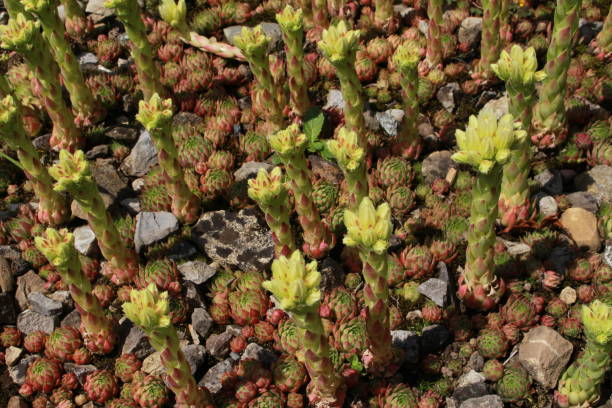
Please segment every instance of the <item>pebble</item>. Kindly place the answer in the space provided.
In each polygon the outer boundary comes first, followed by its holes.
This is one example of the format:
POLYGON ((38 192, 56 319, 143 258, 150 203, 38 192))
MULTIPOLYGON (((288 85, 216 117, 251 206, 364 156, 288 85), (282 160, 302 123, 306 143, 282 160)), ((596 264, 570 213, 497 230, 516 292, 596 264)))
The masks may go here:
POLYGON ((566 210, 562 215, 560 219, 560 225, 564 228, 574 241, 578 247, 585 247, 592 251, 596 251, 600 248, 601 244, 600 236, 599 236, 596 216, 592 213, 582 208, 577 207, 573 207, 566 210))
POLYGON ((142 130, 138 140, 132 149, 130 153, 122 163, 121 168, 127 176, 142 177, 153 167, 158 164, 157 150, 152 140, 150 135, 146 130, 142 130))
POLYGON ((15 365, 18 362, 22 355, 24 351, 23 349, 18 347, 13 346, 9 346, 5 351, 5 361, 8 367, 15 365))
POLYGON ((577 298, 577 294, 575 289, 569 286, 566 286, 560 293, 559 298, 565 303, 569 305, 571 305, 575 303, 577 298))
POLYGON ((59 324, 59 320, 58 316, 50 316, 38 313, 29 309, 21 313, 17 318, 17 328, 26 335, 34 331, 39 330, 50 334, 59 324))
POLYGON ((31 292, 28 296, 28 300, 31 310, 37 313, 48 316, 59 316, 62 312, 63 307, 61 302, 53 300, 39 292, 31 292))
POLYGON ((136 218, 136 226, 134 236, 134 240, 136 251, 139 252, 145 246, 152 244, 165 238, 172 233, 179 229, 179 223, 177 218, 171 212, 140 212, 136 218))
POLYGON ((81 254, 86 256, 90 256, 94 254, 97 248, 97 244, 96 237, 89 225, 84 225, 74 229, 73 233, 74 237, 74 246, 81 254))

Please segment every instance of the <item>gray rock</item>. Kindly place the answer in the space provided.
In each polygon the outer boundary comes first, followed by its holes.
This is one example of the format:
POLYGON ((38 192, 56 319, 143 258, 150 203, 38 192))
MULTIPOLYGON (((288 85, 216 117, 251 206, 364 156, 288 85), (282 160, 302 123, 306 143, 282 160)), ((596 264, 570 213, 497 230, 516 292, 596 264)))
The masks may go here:
POLYGON ((447 344, 451 340, 451 335, 448 329, 444 326, 440 324, 434 324, 424 328, 420 337, 421 348, 424 353, 428 353, 433 352, 439 350, 447 344))
POLYGON ((97 23, 114 14, 113 10, 104 6, 105 0, 88 0, 85 9, 86 13, 88 13, 90 18, 92 19, 93 23, 97 23))
POLYGON ((92 148, 88 151, 86 152, 85 156, 87 160, 94 160, 98 158, 104 157, 109 155, 110 151, 110 146, 108 145, 103 144, 101 145, 97 145, 92 148))
POLYGON ((40 330, 50 334, 58 325, 59 321, 58 316, 49 316, 38 313, 28 309, 21 313, 17 318, 17 328, 26 335, 34 331, 40 330))
POLYGON ((461 404, 463 402, 469 399, 481 397, 487 394, 487 388, 485 383, 485 379, 483 375, 471 369, 469 372, 461 376, 458 380, 457 385, 453 393, 453 398, 461 404))
POLYGON ((256 360, 260 362, 265 366, 270 367, 278 358, 277 354, 270 350, 260 346, 256 343, 249 343, 245 349, 242 355, 241 360, 248 359, 252 359, 256 360))
POLYGON ((495 99, 488 100, 484 105, 482 109, 491 109, 496 115, 498 119, 509 112, 509 100, 507 96, 503 96, 495 99))
POLYGON ((474 351, 470 356, 468 360, 467 367, 478 372, 479 372, 483 369, 484 363, 485 362, 483 357, 478 351, 474 351))
MULTIPOLYGON (((270 39, 270 44, 268 48, 270 50, 274 49, 278 44, 281 40, 281 33, 280 28, 277 23, 262 22, 261 26, 264 32, 270 39)), ((240 34, 244 26, 238 25, 223 28, 224 40, 235 46, 234 37, 240 34)))
POLYGON ((593 213, 597 213, 599 207, 599 203, 596 197, 592 194, 588 192, 584 191, 580 191, 572 193, 566 195, 567 200, 568 200, 572 207, 579 207, 584 209, 593 213))
POLYGON ((97 246, 96 236, 92 230, 88 225, 84 225, 74 229, 73 233, 74 235, 74 245, 77 250, 82 254, 87 256, 91 256, 96 252, 97 246))
POLYGON ((429 30, 428 22, 423 19, 420 19, 419 18, 417 27, 422 34, 427 38, 428 38, 429 30))
POLYGON ((141 369, 145 373, 153 375, 160 375, 164 373, 165 369, 161 362, 161 352, 154 352, 146 357, 143 361, 141 369))
POLYGON ((492 394, 476 398, 472 398, 468 399, 461 403, 460 408, 505 408, 502 399, 497 395, 492 394))
POLYGON ((90 67, 86 67, 87 65, 96 67, 99 61, 96 55, 92 53, 88 52, 81 54, 77 56, 79 64, 82 70, 89 68, 90 67))
POLYGON ((440 307, 445 307, 446 305, 448 293, 448 283, 440 279, 435 278, 431 278, 421 284, 417 288, 418 292, 430 299, 440 307))
POLYGON ((17 347, 13 346, 9 346, 5 351, 5 362, 8 367, 15 365, 18 362, 24 351, 24 349, 17 347))
POLYGON ((128 210, 128 211, 131 215, 135 215, 140 212, 141 212, 141 207, 139 198, 131 197, 130 198, 126 198, 120 201, 121 206, 122 206, 128 210))
POLYGON ((8 367, 8 371, 9 375, 15 384, 22 385, 25 381, 26 372, 28 367, 37 357, 33 355, 27 355, 21 359, 19 363, 11 367, 8 367))
POLYGON ((601 31, 603 27, 603 23, 599 21, 591 21, 581 18, 579 21, 579 36, 581 44, 589 44, 597 35, 601 31))
POLYGON ((216 364, 215 366, 211 367, 201 380, 198 385, 204 386, 214 395, 221 391, 222 386, 221 381, 223 374, 233 369, 235 362, 230 357, 216 364))
POLYGON ((531 252, 531 248, 529 245, 519 242, 515 242, 504 240, 503 242, 509 254, 513 256, 517 256, 529 253, 531 252))
POLYGON ((262 270, 267 268, 273 259, 274 251, 274 246, 271 233, 266 224, 256 216, 258 210, 251 208, 235 212, 222 210, 204 213, 192 229, 192 236, 195 242, 202 247, 206 255, 223 266, 236 267, 245 270, 262 270))
MULTIPOLYGON (((73 216, 79 218, 83 220, 87 220, 87 215, 80 206, 74 199, 71 203, 71 211, 73 216)), ((114 198, 110 194, 100 191, 100 195, 104 204, 105 208, 108 209, 114 202, 114 198)))
POLYGON ((244 162, 241 167, 234 172, 234 176, 235 182, 245 182, 250 179, 256 177, 260 169, 265 169, 263 170, 269 171, 275 166, 268 163, 262 162, 258 162, 250 161, 248 162, 244 162))
POLYGON ((137 253, 145 246, 152 244, 165 238, 172 233, 179 229, 179 223, 177 218, 170 212, 142 212, 136 216, 136 224, 134 238, 134 242, 137 253))
POLYGON ((575 303, 577 298, 577 293, 575 289, 569 286, 565 286, 561 291, 559 295, 559 298, 565 303, 569 305, 571 305, 575 303))
POLYGON ((451 158, 452 152, 443 150, 445 151, 437 151, 432 153, 423 160, 422 165, 422 174, 427 182, 430 183, 439 178, 445 178, 450 168, 458 168, 458 166, 451 158))
POLYGON ((17 316, 17 307, 15 302, 15 298, 12 293, 0 293, 0 324, 15 324, 17 316))
POLYGON ((199 286, 205 283, 216 274, 218 269, 214 264, 210 265, 204 262, 200 261, 189 261, 179 265, 178 270, 181 274, 183 280, 191 282, 199 286))
POLYGON ((51 134, 49 133, 50 134, 45 134, 37 137, 32 140, 32 143, 37 150, 50 151, 50 140, 51 134))
POLYGON ((391 330, 392 343, 393 345, 404 350, 405 354, 403 360, 411 364, 416 364, 419 360, 419 352, 420 348, 419 341, 419 336, 415 333, 411 331, 405 330, 391 330))
POLYGON ((330 89, 327 94, 326 103, 322 109, 326 109, 343 110, 345 106, 345 102, 341 91, 337 89, 330 89))
POLYGON ((143 359, 154 351, 154 350, 150 344, 146 335, 141 329, 136 326, 132 326, 129 331, 122 348, 122 354, 130 353, 134 353, 139 359, 143 359))
POLYGON ((538 207, 541 214, 545 217, 549 217, 556 216, 558 211, 558 205, 556 201, 553 197, 548 195, 544 195, 537 199, 538 207))
POLYGON ((77 378, 80 384, 84 384, 87 375, 97 370, 96 366, 90 364, 86 365, 81 365, 70 363, 64 363, 64 370, 68 373, 74 373, 77 378))
POLYGON ((32 292, 46 292, 45 285, 45 281, 37 274, 31 270, 22 275, 17 278, 17 287, 15 297, 21 310, 27 309, 29 305, 27 299, 28 295, 32 292))
POLYGON ((206 350, 214 357, 219 358, 223 358, 229 354, 229 343, 233 337, 231 333, 227 331, 219 334, 213 334, 208 337, 206 341, 206 350))
POLYGON ((454 97, 455 93, 457 93, 461 91, 460 85, 456 82, 452 82, 447 84, 446 84, 439 89, 436 95, 437 99, 448 112, 452 112, 455 107, 455 102, 454 97))
POLYGON ((460 43, 470 44, 472 47, 476 44, 480 37, 482 30, 482 17, 468 17, 462 21, 458 31, 458 39, 460 43))
POLYGON ((0 293, 12 292, 15 288, 15 280, 8 260, 0 256, 0 293))
POLYGON ((80 314, 77 310, 73 310, 65 316, 62 320, 60 324, 61 327, 70 327, 79 328, 81 323, 81 318, 80 314))
POLYGON ((612 200, 612 167, 605 165, 597 165, 589 170, 588 172, 582 173, 575 178, 574 183, 578 191, 587 191, 606 200, 612 200))
POLYGON ((376 112, 375 116, 381 128, 385 131, 388 136, 393 137, 397 136, 398 132, 402 119, 404 115, 404 111, 400 109, 390 109, 383 112, 376 112))
POLYGON ((105 136, 117 141, 129 143, 137 142, 139 134, 137 129, 129 127, 123 126, 114 126, 109 129, 105 132, 105 136))
POLYGON ((189 344, 181 348, 189 365, 191 370, 191 374, 194 375, 202 365, 204 363, 206 355, 206 350, 204 346, 195 344, 189 344))
POLYGON ((308 155, 308 161, 310 165, 312 173, 314 177, 318 177, 328 182, 335 184, 340 184, 344 177, 341 170, 336 163, 327 160, 322 158, 318 155, 308 155))
POLYGON ((142 130, 138 140, 132 149, 130 153, 122 163, 121 168, 125 173, 131 176, 138 177, 144 176, 151 168, 158 164, 157 151, 155 146, 149 134, 146 130, 142 130))
POLYGON ((608 264, 608 266, 612 267, 612 244, 608 244, 605 248, 603 253, 603 257, 604 261, 608 264))
POLYGON ((191 257, 197 253, 197 249, 189 242, 185 240, 179 240, 168 250, 167 254, 167 258, 176 262, 184 260, 191 257))
POLYGON ((101 192, 109 194, 115 199, 117 199, 129 191, 127 179, 117 171, 114 159, 98 159, 91 164, 91 170, 95 181, 101 192))
POLYGON ((5 258, 8 260, 14 261, 18 259, 20 259, 20 252, 13 248, 12 246, 8 245, 1 245, 0 248, 0 256, 5 258))
POLYGON ((63 308, 62 303, 51 299, 39 292, 33 292, 28 295, 28 300, 31 310, 37 313, 48 316, 59 316, 61 313, 63 308))
POLYGON ((176 127, 188 125, 195 126, 201 124, 203 121, 202 117, 201 117, 196 114, 189 112, 180 112, 173 116, 173 126, 176 127))
POLYGON ((206 309, 202 308, 195 308, 191 316, 191 321, 192 325, 195 330, 202 338, 206 338, 214 322, 212 318, 209 314, 206 309))
POLYGON ((536 381, 548 388, 554 388, 560 375, 566 366, 572 354, 573 348, 572 343, 567 340, 554 330, 545 326, 539 326, 530 330, 524 337, 519 347, 519 352, 518 357, 521 364, 536 381))
POLYGON ((563 191, 563 185, 562 178, 560 173, 556 171, 554 172, 548 169, 536 175, 534 179, 543 190, 549 194, 554 195, 560 195, 563 191))

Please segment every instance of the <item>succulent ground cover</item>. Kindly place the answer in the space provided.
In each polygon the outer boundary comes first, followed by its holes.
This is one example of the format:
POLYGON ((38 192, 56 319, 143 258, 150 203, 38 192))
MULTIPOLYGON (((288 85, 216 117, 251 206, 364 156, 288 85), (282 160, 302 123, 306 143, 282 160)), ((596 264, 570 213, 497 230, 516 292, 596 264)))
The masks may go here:
POLYGON ((597 0, 520 1, 357 0, 107 0, 4 0, 0 14, 0 407, 273 408, 599 407, 609 402, 612 334, 612 15, 609 2, 597 0))

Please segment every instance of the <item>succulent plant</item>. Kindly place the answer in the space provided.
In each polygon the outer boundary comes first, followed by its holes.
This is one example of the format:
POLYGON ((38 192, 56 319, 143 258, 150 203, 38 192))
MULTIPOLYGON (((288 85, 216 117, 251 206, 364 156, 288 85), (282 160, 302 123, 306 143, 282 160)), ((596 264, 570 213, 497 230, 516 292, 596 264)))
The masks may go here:
POLYGON ((561 334, 567 337, 574 338, 579 338, 582 332, 582 326, 580 320, 572 317, 564 317, 559 320, 558 325, 559 330, 561 334))
POLYGON ((297 392, 306 381, 307 373, 304 365, 295 358, 289 355, 283 354, 274 364, 272 371, 273 371, 274 384, 283 392, 297 392))
POLYGON ((0 343, 3 347, 7 348, 12 346, 17 347, 21 345, 23 333, 17 328, 12 326, 5 326, 0 335, 0 343))
POLYGON ((551 299, 548 303, 546 307, 546 312, 553 316, 558 318, 563 316, 567 314, 568 309, 568 305, 564 301, 557 297, 551 299))
POLYGON ((38 358, 29 365, 26 372, 25 383, 32 388, 33 391, 38 391, 46 393, 50 393, 54 388, 60 384, 61 376, 61 365, 57 360, 46 358, 38 358))
POLYGON ((388 188, 394 186, 405 186, 409 184, 414 176, 410 164, 404 159, 397 157, 390 156, 378 162, 377 169, 378 183, 384 188, 388 188))
POLYGON ((137 372, 142 367, 142 362, 137 358, 135 354, 127 353, 122 355, 115 360, 114 370, 114 374, 123 382, 128 382, 132 381, 135 372, 137 372))
POLYGON ((242 325, 249 324, 254 324, 264 318, 269 306, 269 300, 267 296, 263 291, 255 289, 251 289, 249 290, 235 290, 230 293, 228 298, 232 317, 236 324, 242 325))
POLYGON ((133 395, 133 399, 139 404, 141 408, 158 408, 163 406, 169 401, 168 390, 162 379, 160 377, 153 375, 148 375, 142 379, 141 379, 134 384, 133 395))
POLYGON ((502 378, 504 374, 504 367, 502 363, 498 360, 494 359, 491 359, 486 361, 484 365, 482 370, 483 374, 487 380, 492 382, 496 382, 502 378))
POLYGON ((49 336, 45 344, 45 354, 47 357, 63 361, 71 360, 74 352, 83 345, 83 343, 79 331, 73 327, 58 327, 49 336))
POLYGON ((519 294, 512 294, 508 299, 505 305, 501 309, 501 315, 506 323, 511 323, 522 329, 526 329, 535 324, 537 320, 537 314, 534 306, 528 298, 519 294))
POLYGON ((497 393, 505 402, 517 402, 526 399, 528 396, 530 391, 531 381, 528 374, 519 364, 504 367, 504 375, 497 381, 496 388, 497 393))
POLYGON ((483 357, 488 358, 501 358, 505 356, 508 348, 508 343, 504 335, 500 330, 492 329, 484 329, 481 330, 477 339, 477 344, 478 350, 483 357))
POLYGON ((402 383, 388 386, 386 390, 379 396, 379 406, 387 408, 417 408, 418 404, 416 396, 410 387, 402 383))
POLYGON ((33 353, 41 353, 44 349, 46 341, 48 337, 48 334, 42 331, 38 330, 30 333, 25 336, 23 343, 24 347, 28 352, 33 353))
POLYGON ((275 335, 277 337, 276 341, 280 349, 291 355, 295 355, 298 351, 300 347, 299 346, 300 336, 298 327, 295 322, 291 319, 284 319, 279 323, 277 331, 275 335))
POLYGON ((143 289, 153 282, 160 290, 166 290, 175 294, 180 292, 179 274, 174 262, 166 259, 161 259, 148 262, 145 267, 141 267, 138 274, 134 277, 134 282, 139 289, 143 289))
POLYGON ((400 253, 400 260, 404 266, 406 275, 413 279, 420 279, 432 272, 436 262, 428 248, 425 246, 408 246, 400 253))
POLYGON ((87 375, 87 376, 83 387, 89 399, 99 404, 103 404, 110 399, 119 394, 119 387, 117 381, 117 379, 111 371, 107 370, 97 370, 87 375))
POLYGON ((347 317, 337 322, 333 330, 335 346, 348 357, 354 355, 360 356, 367 347, 366 322, 362 316, 357 316, 353 317, 347 317))

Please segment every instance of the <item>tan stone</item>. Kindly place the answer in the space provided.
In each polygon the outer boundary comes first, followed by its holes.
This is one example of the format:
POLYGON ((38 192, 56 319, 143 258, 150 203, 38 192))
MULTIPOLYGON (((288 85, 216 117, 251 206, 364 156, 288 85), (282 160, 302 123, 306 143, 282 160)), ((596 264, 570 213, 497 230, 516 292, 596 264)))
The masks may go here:
POLYGON ((601 242, 597 227, 597 219, 594 214, 582 208, 574 207, 566 210, 561 217, 560 222, 562 226, 568 233, 574 241, 580 248, 585 247, 593 251, 597 251, 600 248, 601 242))
POLYGON ((571 305, 575 303, 577 298, 577 294, 575 289, 569 286, 566 286, 561 292, 559 296, 562 301, 569 305, 571 305))
POLYGON ((29 306, 27 298, 29 293, 34 292, 46 293, 45 282, 41 277, 32 270, 31 270, 22 275, 17 278, 17 288, 15 296, 21 310, 26 310, 29 306))
POLYGON ((12 273, 9 262, 3 257, 0 257, 0 292, 10 292, 14 290, 15 284, 13 273, 12 273))
POLYGON ((18 396, 14 396, 9 399, 7 406, 7 408, 28 408, 29 405, 20 397, 18 396))
POLYGON ((537 382, 548 388, 554 388, 559 377, 565 368, 571 356, 573 349, 573 345, 554 330, 545 326, 539 326, 530 330, 524 337, 519 347, 519 360, 521 364, 537 382))

